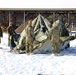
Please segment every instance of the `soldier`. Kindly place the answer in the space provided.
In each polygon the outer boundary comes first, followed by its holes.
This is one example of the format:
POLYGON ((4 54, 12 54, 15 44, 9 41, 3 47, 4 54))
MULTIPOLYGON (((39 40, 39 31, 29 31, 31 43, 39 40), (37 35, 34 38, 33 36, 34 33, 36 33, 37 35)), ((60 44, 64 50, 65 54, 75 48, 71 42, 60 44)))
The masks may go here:
POLYGON ((66 28, 70 35, 71 29, 71 27, 70 26, 66 21, 65 26, 66 28))
POLYGON ((1 42, 1 38, 3 37, 3 33, 1 25, 1 22, 0 24, 0 44, 1 42))
POLYGON ((28 52, 32 53, 33 49, 33 45, 34 37, 34 31, 32 25, 31 27, 32 21, 33 20, 29 20, 27 25, 25 29, 26 33, 26 40, 24 41, 26 41, 25 45, 26 49, 26 53, 30 53, 28 52))
POLYGON ((8 32, 8 46, 10 46, 11 51, 12 49, 12 47, 15 46, 13 40, 13 34, 16 34, 16 32, 15 32, 11 21, 9 24, 9 27, 7 28, 8 32))
POLYGON ((59 55, 60 51, 60 29, 59 31, 57 24, 56 26, 56 22, 54 22, 53 26, 48 36, 48 38, 52 39, 51 40, 52 46, 52 54, 54 55, 56 51, 59 55))

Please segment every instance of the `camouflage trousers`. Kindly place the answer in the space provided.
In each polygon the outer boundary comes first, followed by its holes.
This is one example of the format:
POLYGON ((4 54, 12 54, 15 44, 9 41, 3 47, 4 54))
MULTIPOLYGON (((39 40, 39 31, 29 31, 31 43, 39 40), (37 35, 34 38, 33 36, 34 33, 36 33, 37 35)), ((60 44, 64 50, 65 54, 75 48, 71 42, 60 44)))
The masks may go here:
POLYGON ((60 42, 52 42, 52 53, 56 53, 54 52, 60 53, 60 42))
POLYGON ((26 49, 26 53, 30 52, 31 54, 33 50, 33 43, 31 42, 26 42, 25 47, 26 49))

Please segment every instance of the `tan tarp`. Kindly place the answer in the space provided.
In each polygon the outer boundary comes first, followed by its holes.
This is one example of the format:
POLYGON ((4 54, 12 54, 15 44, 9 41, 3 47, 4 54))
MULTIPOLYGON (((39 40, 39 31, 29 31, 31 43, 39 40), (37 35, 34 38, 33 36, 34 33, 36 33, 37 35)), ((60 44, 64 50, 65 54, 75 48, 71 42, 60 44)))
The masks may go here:
POLYGON ((22 24, 17 28, 15 30, 16 33, 21 33, 24 29, 24 25, 22 24))

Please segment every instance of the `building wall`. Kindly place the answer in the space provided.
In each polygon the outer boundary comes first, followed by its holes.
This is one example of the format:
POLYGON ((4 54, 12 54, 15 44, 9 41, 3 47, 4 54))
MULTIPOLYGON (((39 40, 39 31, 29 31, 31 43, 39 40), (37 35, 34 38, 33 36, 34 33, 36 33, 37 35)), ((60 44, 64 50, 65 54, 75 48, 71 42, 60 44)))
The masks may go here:
POLYGON ((10 16, 10 21, 13 21, 14 27, 15 29, 22 24, 24 24, 24 12, 25 12, 25 24, 26 24, 28 19, 33 19, 39 14, 41 14, 45 17, 52 23, 58 19, 60 19, 63 23, 68 22, 71 27, 76 28, 76 10, 68 11, 70 10, 52 10, 54 11, 50 10, 40 10, 36 11, 38 10, 34 11, 36 10, 32 11, 34 10, 27 11, 26 9, 26 11, 21 11, 17 10, 19 11, 15 10, 0 10, 0 22, 1 22, 3 27, 6 27, 3 29, 6 29, 8 27, 9 23, 9 11, 11 15, 10 16))

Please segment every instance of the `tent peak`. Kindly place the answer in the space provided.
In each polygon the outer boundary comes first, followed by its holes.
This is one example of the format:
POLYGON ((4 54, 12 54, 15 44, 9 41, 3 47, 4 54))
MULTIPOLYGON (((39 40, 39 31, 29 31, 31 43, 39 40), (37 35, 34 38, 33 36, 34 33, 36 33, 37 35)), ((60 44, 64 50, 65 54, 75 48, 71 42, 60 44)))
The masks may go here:
POLYGON ((58 20, 56 20, 56 23, 60 23, 61 22, 58 18, 58 20))

